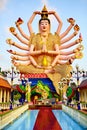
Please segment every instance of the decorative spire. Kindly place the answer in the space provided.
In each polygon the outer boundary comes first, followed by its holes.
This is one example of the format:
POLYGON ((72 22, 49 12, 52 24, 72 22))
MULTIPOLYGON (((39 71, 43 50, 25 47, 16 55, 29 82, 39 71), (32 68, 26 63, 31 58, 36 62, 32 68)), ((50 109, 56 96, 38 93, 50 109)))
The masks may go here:
POLYGON ((48 12, 45 4, 42 10, 42 12, 48 12))
POLYGON ((48 18, 48 12, 46 6, 45 4, 41 12, 41 18, 44 19, 48 18))

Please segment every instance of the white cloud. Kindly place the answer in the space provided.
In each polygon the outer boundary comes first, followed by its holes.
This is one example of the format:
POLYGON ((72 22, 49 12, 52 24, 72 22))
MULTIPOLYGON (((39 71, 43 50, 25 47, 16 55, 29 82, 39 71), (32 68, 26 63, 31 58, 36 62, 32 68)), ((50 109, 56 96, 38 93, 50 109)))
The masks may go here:
POLYGON ((0 0, 0 10, 4 10, 8 1, 9 0, 0 0))

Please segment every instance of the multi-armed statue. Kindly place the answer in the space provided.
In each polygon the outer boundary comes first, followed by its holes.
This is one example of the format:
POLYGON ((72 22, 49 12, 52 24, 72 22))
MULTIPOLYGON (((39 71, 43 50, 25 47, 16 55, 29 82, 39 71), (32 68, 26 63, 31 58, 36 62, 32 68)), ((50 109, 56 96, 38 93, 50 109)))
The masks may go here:
POLYGON ((67 19, 70 25, 67 28, 62 34, 61 32, 62 26, 63 24, 61 19, 55 11, 48 11, 46 7, 45 5, 40 13, 40 11, 34 11, 27 24, 30 36, 25 34, 23 31, 21 27, 21 24, 23 24, 23 20, 20 18, 15 22, 16 26, 19 31, 21 35, 21 36, 17 33, 15 28, 14 27, 10 27, 9 29, 12 34, 22 43, 24 44, 22 47, 22 45, 15 42, 10 39, 7 39, 6 42, 11 45, 16 47, 24 51, 19 51, 9 50, 7 51, 13 55, 11 56, 12 62, 20 71, 28 73, 43 72, 48 74, 49 73, 56 73, 56 72, 63 76, 64 75, 67 75, 65 70, 69 70, 69 66, 70 68, 72 63, 75 59, 79 59, 83 57, 82 51, 83 49, 82 41, 82 37, 80 33, 79 37, 76 40, 72 41, 72 40, 78 33, 80 29, 78 25, 76 23, 75 25, 75 20, 72 18, 67 19), (53 35, 50 31, 51 26, 49 18, 48 19, 49 15, 54 15, 58 23, 58 26, 56 31, 53 35), (39 21, 39 32, 37 33, 33 32, 32 25, 32 23, 36 15, 40 15, 41 17, 41 19, 39 21), (69 32, 73 29, 73 33, 68 36, 69 32), (61 72, 61 70, 63 70, 62 74, 61 72), (72 48, 73 46, 73 50, 72 48))

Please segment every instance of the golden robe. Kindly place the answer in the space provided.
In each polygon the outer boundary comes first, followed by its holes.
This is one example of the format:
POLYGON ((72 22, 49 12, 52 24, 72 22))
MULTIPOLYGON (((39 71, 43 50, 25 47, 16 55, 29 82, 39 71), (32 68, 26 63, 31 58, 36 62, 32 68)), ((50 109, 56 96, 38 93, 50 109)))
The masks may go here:
MULTIPOLYGON (((56 33, 54 34, 49 33, 48 36, 47 41, 46 39, 46 43, 42 42, 41 34, 39 33, 35 34, 32 34, 30 38, 29 45, 33 44, 35 48, 35 51, 40 50, 42 49, 43 45, 44 44, 45 44, 48 51, 54 50, 54 45, 56 44, 60 45, 60 38, 56 33)), ((53 69, 55 71, 52 73, 47 73, 48 77, 52 80, 56 90, 58 93, 58 83, 60 80, 62 78, 67 76, 67 73, 69 76, 71 69, 72 71, 72 67, 71 66, 66 64, 62 65, 57 64, 53 69)), ((41 54, 39 55, 33 56, 33 57, 37 63, 38 65, 43 66, 44 66, 43 63, 44 57, 47 59, 45 59, 46 61, 46 66, 52 65, 51 64, 55 57, 54 55, 49 55, 49 54, 47 55, 41 54)), ((44 73, 45 69, 43 69, 35 68, 32 64, 28 66, 21 65, 16 68, 20 70, 20 72, 25 73, 44 73)))

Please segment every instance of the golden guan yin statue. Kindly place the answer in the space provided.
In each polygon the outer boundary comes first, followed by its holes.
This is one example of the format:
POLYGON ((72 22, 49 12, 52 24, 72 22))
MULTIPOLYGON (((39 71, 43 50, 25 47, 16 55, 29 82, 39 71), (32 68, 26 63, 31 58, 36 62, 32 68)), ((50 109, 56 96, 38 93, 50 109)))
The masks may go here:
POLYGON ((75 25, 75 20, 72 18, 67 19, 67 20, 69 23, 69 25, 66 30, 62 33, 61 32, 61 31, 63 24, 61 19, 58 14, 54 11, 48 11, 45 5, 42 10, 43 11, 34 11, 27 24, 29 32, 29 35, 25 34, 21 27, 24 21, 20 18, 18 18, 18 19, 15 23, 16 26, 21 35, 20 35, 16 32, 16 28, 12 27, 9 28, 10 31, 22 44, 14 42, 12 39, 9 38, 5 41, 9 44, 16 47, 17 48, 21 50, 19 51, 11 50, 7 50, 11 55, 12 62, 20 72, 25 73, 46 73, 48 77, 52 80, 57 91, 58 91, 58 82, 62 77, 66 77, 70 72, 72 68, 72 63, 75 59, 79 59, 83 57, 82 50, 83 50, 82 39, 81 33, 76 40, 72 41, 72 40, 78 33, 80 29, 80 28, 76 23, 75 25), (58 25, 57 29, 53 35, 50 31, 51 25, 50 20, 48 17, 51 15, 53 15, 56 19, 58 23, 58 25), (33 32, 32 23, 36 15, 40 15, 41 19, 39 21, 39 29, 38 33, 33 32), (73 33, 69 35, 68 35, 71 29, 73 29, 73 33), (74 49, 71 48, 73 47, 74 49))

